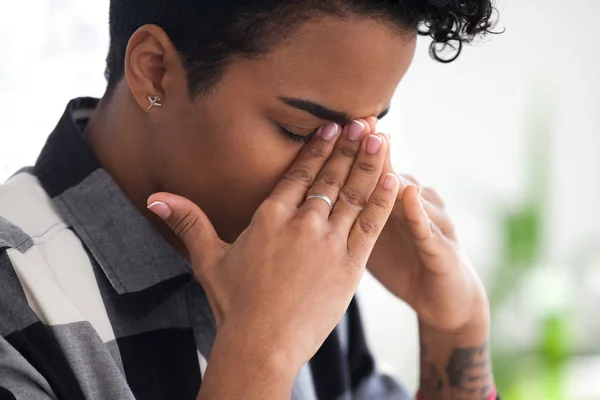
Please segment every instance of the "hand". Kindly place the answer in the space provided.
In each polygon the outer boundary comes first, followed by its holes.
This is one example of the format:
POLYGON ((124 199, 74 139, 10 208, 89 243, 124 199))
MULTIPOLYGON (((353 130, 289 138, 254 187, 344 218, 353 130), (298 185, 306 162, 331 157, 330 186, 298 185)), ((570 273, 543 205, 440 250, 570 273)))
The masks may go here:
MULTIPOLYGON (((417 313, 421 326, 427 326, 442 332, 459 332, 470 330, 472 326, 487 326, 489 315, 489 308, 486 293, 470 262, 461 249, 456 239, 454 227, 445 210, 444 203, 441 198, 433 189, 427 188, 420 189, 419 183, 412 177, 399 175, 401 181, 397 201, 368 261, 367 267, 378 280, 395 295, 409 304, 417 313)), ((393 172, 388 148, 383 173, 393 172)), ((369 131, 375 131, 376 119, 371 117, 363 121, 369 126, 369 131)))
POLYGON ((399 185, 398 178, 394 175, 380 177, 388 145, 386 137, 375 135, 353 143, 346 136, 336 141, 327 135, 338 125, 330 124, 322 129, 301 151, 293 164, 271 194, 257 210, 249 226, 233 244, 227 244, 219 239, 208 218, 195 204, 184 198, 168 193, 153 194, 148 200, 149 208, 165 220, 184 243, 188 251, 195 277, 203 286, 215 315, 218 327, 217 338, 224 332, 236 332, 231 336, 251 342, 250 346, 259 347, 264 351, 283 350, 288 361, 294 364, 298 369, 312 357, 342 317, 352 298, 363 273, 369 255, 392 209, 399 185), (319 199, 304 200, 312 193, 323 193, 336 203, 332 211, 327 203, 319 199), (352 201, 336 201, 341 191, 341 197, 352 201))

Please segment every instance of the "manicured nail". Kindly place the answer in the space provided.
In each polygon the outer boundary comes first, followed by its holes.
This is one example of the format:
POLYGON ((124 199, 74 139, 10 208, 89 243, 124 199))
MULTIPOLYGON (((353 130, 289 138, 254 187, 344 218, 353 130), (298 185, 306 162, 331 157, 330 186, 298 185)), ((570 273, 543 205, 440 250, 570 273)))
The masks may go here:
POLYGON ((337 124, 333 123, 328 123, 328 124, 322 127, 320 132, 320 136, 325 140, 329 141, 333 139, 337 135, 338 131, 339 128, 337 124))
POLYGON ((147 206, 148 209, 157 215, 164 220, 168 219, 171 215, 171 208, 164 203, 159 201, 157 201, 147 206))
POLYGON ((347 135, 349 140, 354 141, 355 141, 361 138, 365 129, 365 127, 363 123, 355 120, 349 123, 347 129, 347 135))
POLYGON ((370 135, 367 143, 366 150, 368 154, 373 154, 371 155, 377 154, 382 144, 382 140, 379 136, 375 135, 370 135))
POLYGON ((388 173, 384 181, 383 185, 384 189, 389 190, 393 189, 397 186, 399 182, 398 178, 395 174, 391 173, 388 173))

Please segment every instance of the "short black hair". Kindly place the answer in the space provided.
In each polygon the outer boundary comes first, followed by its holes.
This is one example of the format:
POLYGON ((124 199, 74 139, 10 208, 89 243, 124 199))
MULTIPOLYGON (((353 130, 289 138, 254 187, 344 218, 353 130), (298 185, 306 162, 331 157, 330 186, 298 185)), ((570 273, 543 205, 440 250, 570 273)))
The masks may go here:
POLYGON ((233 57, 256 57, 266 53, 283 38, 290 34, 300 23, 323 15, 346 16, 359 15, 397 26, 402 33, 417 30, 419 34, 429 36, 433 39, 430 48, 431 57, 441 62, 453 62, 460 54, 464 43, 472 41, 475 37, 489 33, 493 30, 495 8, 491 0, 151 0, 110 0, 109 24, 110 44, 105 73, 109 93, 123 76, 126 46, 132 34, 140 27, 146 24, 155 24, 163 28, 181 56, 188 75, 188 88, 191 97, 207 92, 218 82, 226 64, 233 57))

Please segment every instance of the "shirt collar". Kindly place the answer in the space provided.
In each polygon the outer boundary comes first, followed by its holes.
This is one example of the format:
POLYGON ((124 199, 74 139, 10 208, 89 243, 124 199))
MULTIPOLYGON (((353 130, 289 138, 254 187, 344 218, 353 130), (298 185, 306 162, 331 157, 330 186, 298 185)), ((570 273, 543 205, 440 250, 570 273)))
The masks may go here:
POLYGON ((120 294, 142 291, 169 279, 189 274, 190 268, 186 260, 176 252, 138 211, 107 172, 102 167, 82 137, 83 128, 100 100, 92 98, 79 98, 71 101, 55 129, 50 135, 34 167, 34 172, 60 212, 101 267, 114 289, 120 294))

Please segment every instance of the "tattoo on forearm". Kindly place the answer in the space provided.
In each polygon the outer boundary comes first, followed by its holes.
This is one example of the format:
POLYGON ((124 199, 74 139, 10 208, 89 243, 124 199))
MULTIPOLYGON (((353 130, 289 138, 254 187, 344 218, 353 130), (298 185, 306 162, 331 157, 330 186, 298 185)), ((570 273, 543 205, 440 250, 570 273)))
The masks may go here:
POLYGON ((420 389, 423 396, 425 391, 430 392, 440 392, 443 388, 443 384, 442 377, 435 365, 430 362, 426 360, 427 354, 427 348, 425 344, 421 342, 420 349, 421 368, 420 377, 420 389))
POLYGON ((486 399, 492 389, 492 380, 488 344, 484 342, 482 346, 467 348, 455 348, 452 352, 446 366, 431 362, 426 344, 421 343, 421 365, 420 392, 423 399, 438 399, 444 392, 450 393, 451 399, 464 399, 473 400, 486 399))
POLYGON ((485 398, 491 390, 491 369, 489 355, 488 343, 486 342, 482 346, 467 348, 458 348, 453 350, 445 370, 453 395, 458 396, 466 396, 474 399, 485 398))

